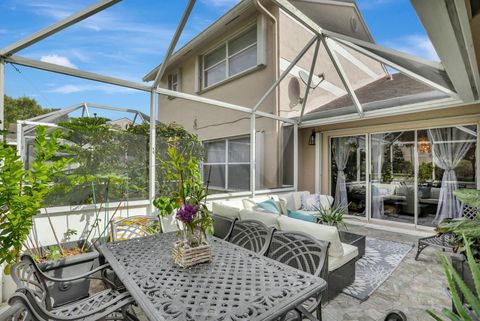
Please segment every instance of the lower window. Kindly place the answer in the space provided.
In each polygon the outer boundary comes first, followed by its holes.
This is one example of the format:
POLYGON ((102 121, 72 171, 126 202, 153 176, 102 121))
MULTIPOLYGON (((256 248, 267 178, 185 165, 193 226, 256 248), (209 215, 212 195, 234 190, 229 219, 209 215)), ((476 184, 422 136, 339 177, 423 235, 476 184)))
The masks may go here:
POLYGON ((214 141, 204 142, 205 158, 203 165, 203 179, 204 183, 209 189, 209 193, 218 193, 229 192, 248 191, 250 188, 250 136, 243 136, 242 137, 228 138, 214 141))

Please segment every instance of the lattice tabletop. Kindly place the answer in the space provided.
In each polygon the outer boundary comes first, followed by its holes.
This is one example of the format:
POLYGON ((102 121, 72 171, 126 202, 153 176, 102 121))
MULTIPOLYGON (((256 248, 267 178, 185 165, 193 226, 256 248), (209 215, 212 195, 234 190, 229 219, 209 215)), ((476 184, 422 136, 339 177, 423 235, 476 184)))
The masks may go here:
POLYGON ((100 250, 136 301, 151 321, 182 320, 204 321, 209 320, 235 321, 246 320, 274 320, 314 295, 327 289, 324 280, 277 262, 216 238, 211 239, 213 254, 212 262, 185 269, 173 265, 171 255, 173 244, 178 238, 173 232, 102 245, 100 250))

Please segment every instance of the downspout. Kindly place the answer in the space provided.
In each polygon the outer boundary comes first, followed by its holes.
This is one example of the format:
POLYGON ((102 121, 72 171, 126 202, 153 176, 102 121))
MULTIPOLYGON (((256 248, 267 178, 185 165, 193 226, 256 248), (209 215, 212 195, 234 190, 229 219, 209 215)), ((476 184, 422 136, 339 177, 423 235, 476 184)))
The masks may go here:
MULTIPOLYGON (((276 17, 263 6, 260 2, 260 0, 254 0, 254 3, 259 11, 265 16, 274 22, 274 37, 275 45, 274 43, 275 50, 274 54, 275 58, 275 81, 279 76, 279 58, 280 60, 279 53, 279 25, 276 17)), ((279 91, 277 85, 275 92, 275 114, 279 116, 279 91)))
MULTIPOLYGON (((274 55, 275 63, 274 61, 275 71, 275 80, 279 79, 279 63, 280 59, 279 54, 279 26, 277 18, 261 4, 260 0, 253 0, 254 3, 259 12, 260 12, 272 21, 274 25, 274 55)), ((275 130, 277 134, 277 155, 278 155, 277 159, 279 160, 283 159, 282 150, 282 145, 283 139, 280 135, 280 128, 279 121, 277 121, 275 126, 275 130)), ((276 115, 279 115, 279 109, 280 96, 279 85, 275 89, 275 106, 274 111, 276 115)), ((277 180, 278 186, 283 180, 283 163, 277 170, 278 175, 277 180)))

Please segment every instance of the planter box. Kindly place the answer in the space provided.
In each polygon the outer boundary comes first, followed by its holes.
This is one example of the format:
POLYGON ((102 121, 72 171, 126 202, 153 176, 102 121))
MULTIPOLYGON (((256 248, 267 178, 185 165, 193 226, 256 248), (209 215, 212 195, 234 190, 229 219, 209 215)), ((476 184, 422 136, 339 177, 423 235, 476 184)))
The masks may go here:
MULTIPOLYGON (((466 258, 464 255, 458 254, 452 254, 451 258, 453 266, 458 273, 471 291, 478 296, 476 293, 473 277, 466 258)), ((466 302, 464 297, 459 289, 457 289, 463 304, 467 303, 466 302)), ((455 311, 455 309, 452 301, 452 310, 455 311)))
MULTIPOLYGON (((39 267, 48 275, 55 278, 64 278, 71 277, 86 273, 99 266, 98 256, 99 258, 99 253, 92 248, 90 252, 70 257, 67 257, 60 260, 43 262, 39 264, 39 267)), ((70 282, 64 282, 60 283, 56 282, 46 282, 49 289, 50 295, 54 300, 53 307, 59 306, 84 298, 88 297, 89 293, 90 283, 90 279, 83 279, 70 282)), ((68 242, 62 246, 65 248, 82 247, 85 241, 76 241, 72 242, 68 242)), ((49 246, 39 249, 44 252, 49 246)))

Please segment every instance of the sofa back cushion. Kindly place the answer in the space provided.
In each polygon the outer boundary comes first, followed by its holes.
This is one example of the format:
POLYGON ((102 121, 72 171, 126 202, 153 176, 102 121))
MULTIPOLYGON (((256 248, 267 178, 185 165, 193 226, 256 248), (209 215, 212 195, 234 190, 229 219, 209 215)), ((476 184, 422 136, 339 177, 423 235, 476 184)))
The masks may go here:
POLYGON ((240 220, 256 220, 261 222, 267 226, 269 227, 273 227, 278 229, 278 223, 277 218, 281 215, 265 212, 248 210, 244 209, 240 211, 240 220))
POLYGON ((239 218, 240 209, 232 206, 227 205, 223 203, 217 202, 213 202, 212 205, 212 210, 213 214, 214 214, 232 219, 239 218))
POLYGON ((291 231, 302 232, 308 234, 313 237, 317 239, 330 242, 329 255, 335 257, 340 257, 344 255, 344 252, 337 228, 336 227, 318 224, 304 221, 292 218, 285 216, 277 216, 278 224, 280 230, 285 231, 291 231))

